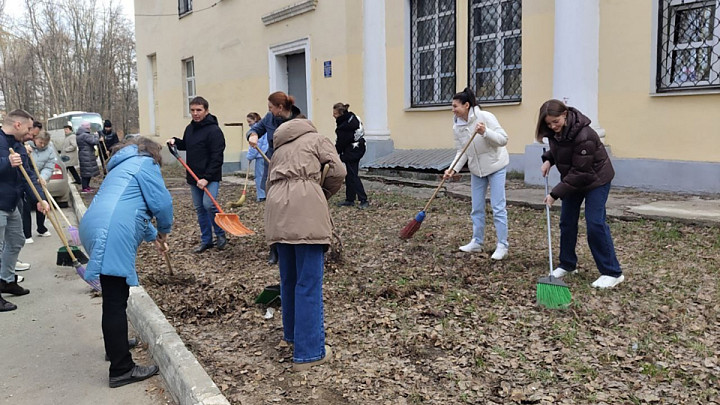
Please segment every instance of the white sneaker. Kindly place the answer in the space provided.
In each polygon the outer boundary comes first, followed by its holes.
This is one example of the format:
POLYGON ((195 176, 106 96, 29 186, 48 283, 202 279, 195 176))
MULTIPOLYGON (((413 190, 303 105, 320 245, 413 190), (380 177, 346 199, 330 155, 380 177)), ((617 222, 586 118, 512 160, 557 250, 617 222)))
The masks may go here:
POLYGON ((38 236, 43 237, 49 237, 53 235, 48 231, 47 231, 43 233, 39 233, 38 236))
POLYGON ((24 277, 20 275, 16 275, 16 282, 19 283, 24 281, 24 277))
POLYGON ((19 261, 16 262, 15 271, 22 271, 29 270, 31 267, 32 266, 28 263, 24 263, 19 261))
POLYGON ((508 256, 508 249, 506 246, 502 245, 498 245, 494 253, 492 254, 491 259, 496 260, 501 260, 508 256))
POLYGON ((25 243, 26 244, 30 244, 34 243, 34 240, 31 238, 26 238, 25 243))
POLYGON ((483 251, 483 245, 478 243, 473 239, 467 244, 459 247, 459 250, 470 253, 478 253, 483 251))
POLYGON ((606 275, 601 276, 595 281, 591 285, 592 287, 600 289, 604 289, 611 288, 619 284, 624 281, 624 275, 621 274, 619 277, 606 276, 606 275))
POLYGON ((565 275, 578 273, 577 272, 577 270, 568 271, 560 267, 558 267, 552 272, 552 276, 559 279, 564 277, 565 275))

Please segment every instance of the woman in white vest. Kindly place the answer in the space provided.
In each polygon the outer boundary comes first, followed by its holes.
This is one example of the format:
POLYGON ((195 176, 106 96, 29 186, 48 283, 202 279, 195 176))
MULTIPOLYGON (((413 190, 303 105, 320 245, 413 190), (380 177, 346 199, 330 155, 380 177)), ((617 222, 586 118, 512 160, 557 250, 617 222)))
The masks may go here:
POLYGON ((491 258, 495 260, 503 260, 508 255, 508 232, 505 188, 506 168, 509 163, 509 156, 505 146, 508 141, 508 136, 492 113, 481 110, 471 89, 467 88, 453 96, 452 107, 454 115, 453 131, 457 152, 455 160, 456 164, 445 171, 445 179, 449 178, 459 171, 467 164, 471 175, 473 236, 469 243, 458 248, 462 251, 471 253, 483 251, 485 232, 485 201, 488 185, 490 188, 490 198, 497 238, 496 248, 491 258), (474 132, 477 134, 464 154, 460 156, 464 147, 470 140, 474 132))

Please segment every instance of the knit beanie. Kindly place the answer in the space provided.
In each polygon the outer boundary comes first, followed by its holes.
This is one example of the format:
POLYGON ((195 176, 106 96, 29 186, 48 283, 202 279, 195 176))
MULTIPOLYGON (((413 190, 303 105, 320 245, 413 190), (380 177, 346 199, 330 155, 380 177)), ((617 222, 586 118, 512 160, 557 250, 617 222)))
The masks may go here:
POLYGON ((105 120, 104 122, 104 126, 105 128, 110 127, 112 127, 112 124, 110 120, 105 120))

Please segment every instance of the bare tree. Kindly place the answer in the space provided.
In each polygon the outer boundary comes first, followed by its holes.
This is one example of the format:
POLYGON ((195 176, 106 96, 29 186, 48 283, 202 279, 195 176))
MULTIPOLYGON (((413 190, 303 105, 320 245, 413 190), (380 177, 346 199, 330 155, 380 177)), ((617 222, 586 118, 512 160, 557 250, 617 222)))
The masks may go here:
MULTIPOLYGON (((73 110, 98 111, 103 117, 123 123, 116 128, 126 133, 137 130, 138 124, 135 45, 132 22, 122 14, 120 6, 112 4, 99 8, 95 0, 24 0, 25 11, 23 15, 14 19, 2 13, 0 19, 0 92, 4 104, 27 109, 40 118, 47 118, 53 114, 73 110)), ((0 0, 1 11, 6 0, 0 0)))

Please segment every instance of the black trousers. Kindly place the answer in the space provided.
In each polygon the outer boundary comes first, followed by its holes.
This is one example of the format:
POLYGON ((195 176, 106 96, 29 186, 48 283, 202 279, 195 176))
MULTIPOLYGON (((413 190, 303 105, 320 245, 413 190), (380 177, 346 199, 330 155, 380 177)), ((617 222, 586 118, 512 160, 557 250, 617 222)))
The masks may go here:
POLYGON ((74 180, 75 184, 81 184, 81 180, 79 174, 74 166, 67 166, 67 170, 72 176, 74 180))
POLYGON ((129 297, 129 288, 124 277, 100 275, 100 281, 102 289, 102 326, 105 350, 110 360, 109 377, 115 377, 120 376, 133 369, 135 365, 131 355, 128 340, 127 302, 129 297))
MULTIPOLYGON (((32 236, 32 221, 31 214, 36 205, 36 201, 34 197, 29 197, 26 193, 22 206, 22 217, 23 231, 26 239, 31 238, 32 236)), ((45 225, 45 216, 41 211, 36 211, 37 232, 40 234, 49 231, 45 225)))
POLYGON ((91 177, 82 177, 81 180, 81 185, 82 189, 86 189, 90 187, 91 177))
POLYGON ((359 161, 348 161, 345 162, 347 173, 345 178, 346 190, 346 201, 355 201, 356 196, 361 203, 367 201, 367 197, 362 183, 359 177, 359 161))

